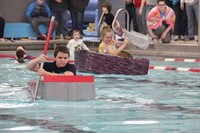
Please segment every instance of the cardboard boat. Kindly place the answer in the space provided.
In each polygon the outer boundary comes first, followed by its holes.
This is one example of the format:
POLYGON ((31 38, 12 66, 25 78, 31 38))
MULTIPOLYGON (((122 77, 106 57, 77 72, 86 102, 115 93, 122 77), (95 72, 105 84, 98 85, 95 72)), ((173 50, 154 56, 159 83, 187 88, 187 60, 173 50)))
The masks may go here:
MULTIPOLYGON (((95 91, 94 76, 85 76, 80 75, 76 76, 44 76, 44 79, 41 81, 39 85, 38 96, 39 99, 51 100, 66 101, 70 101, 85 100, 94 99, 95 97, 95 91)), ((30 91, 32 96, 33 96, 35 91, 36 85, 36 81, 30 81, 32 82, 28 82, 29 89, 30 91)))
POLYGON ((149 66, 149 60, 144 58, 140 58, 126 57, 125 58, 117 56, 114 56, 106 54, 102 54, 95 52, 83 50, 77 50, 79 51, 75 51, 75 64, 77 68, 78 71, 89 72, 101 74, 115 74, 134 75, 144 75, 148 74, 149 66))

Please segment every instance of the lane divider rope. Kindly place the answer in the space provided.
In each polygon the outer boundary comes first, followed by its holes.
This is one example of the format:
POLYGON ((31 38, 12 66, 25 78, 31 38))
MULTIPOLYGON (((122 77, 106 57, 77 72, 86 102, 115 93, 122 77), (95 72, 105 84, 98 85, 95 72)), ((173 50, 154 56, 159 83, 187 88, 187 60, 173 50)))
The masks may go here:
MULTIPOLYGON (((0 54, 0 58, 11 58, 15 59, 15 55, 4 54, 0 54)), ((56 60, 54 59, 56 58, 47 58, 47 60, 52 61, 56 60)), ((72 63, 73 62, 75 61, 73 60, 68 60, 68 62, 72 63)), ((31 57, 35 58, 37 57, 33 56, 31 57)))
MULTIPOLYGON (((166 66, 168 67, 164 66, 149 66, 149 69, 160 70, 167 70, 182 71, 195 72, 200 73, 200 68, 184 68, 180 67, 166 66)), ((184 60, 187 62, 200 62, 200 59, 192 59, 176 58, 172 59, 174 58, 153 58, 157 60, 173 61, 176 60, 174 61, 184 62, 184 60)), ((0 54, 0 57, 3 58, 15 58, 15 55, 0 54)), ((54 58, 47 58, 47 60, 54 60, 54 58)), ((74 60, 68 60, 68 62, 74 62, 74 60)))
POLYGON ((180 67, 166 66, 168 67, 162 66, 149 66, 149 69, 160 70, 170 70, 179 71, 183 71, 187 72, 185 71, 191 72, 195 72, 200 73, 200 68, 184 68, 180 67))
POLYGON ((157 58, 153 58, 150 60, 156 60, 165 61, 178 62, 200 62, 200 59, 192 59, 178 58, 169 58, 159 57, 157 58))

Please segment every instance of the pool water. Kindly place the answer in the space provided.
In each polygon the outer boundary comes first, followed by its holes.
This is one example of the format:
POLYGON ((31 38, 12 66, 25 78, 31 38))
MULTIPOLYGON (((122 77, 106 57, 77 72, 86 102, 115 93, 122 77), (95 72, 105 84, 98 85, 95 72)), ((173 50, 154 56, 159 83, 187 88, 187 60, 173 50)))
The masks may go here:
MULTIPOLYGON (((39 133, 43 132, 54 133, 198 133, 200 129, 200 73, 157 70, 149 70, 149 75, 139 76, 115 75, 95 74, 95 82, 96 96, 94 100, 84 101, 65 102, 61 101, 51 101, 39 100, 33 103, 28 92, 27 82, 31 80, 37 80, 38 77, 36 73, 26 70, 24 65, 15 65, 11 59, 0 59, 0 67, 1 71, 0 76, 0 132, 3 133, 39 133)), ((156 61, 150 60, 151 65, 186 67, 200 68, 199 63, 188 63, 168 62, 156 61)), ((91 75, 87 73, 79 73, 82 74, 91 75)))

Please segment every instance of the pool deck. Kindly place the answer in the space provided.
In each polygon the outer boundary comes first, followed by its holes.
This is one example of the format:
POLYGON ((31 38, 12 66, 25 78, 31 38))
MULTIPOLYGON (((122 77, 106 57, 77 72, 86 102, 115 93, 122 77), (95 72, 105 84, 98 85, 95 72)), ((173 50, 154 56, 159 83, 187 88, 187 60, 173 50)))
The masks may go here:
MULTIPOLYGON (((151 44, 149 48, 145 50, 140 49, 135 46, 132 45, 128 47, 126 51, 132 54, 132 55, 147 56, 159 56, 170 57, 174 57, 195 58, 199 58, 200 56, 200 45, 195 41, 189 41, 185 40, 187 41, 172 41, 170 42, 172 43, 166 44, 159 43, 155 45, 151 44)), ((17 40, 13 42, 9 40, 5 42, 0 42, 0 53, 7 53, 7 51, 15 51, 16 46, 19 45, 24 45, 28 51, 37 50, 43 50, 46 41, 33 40, 29 40, 25 39, 23 40, 17 40)), ((100 41, 100 39, 96 37, 83 37, 83 39, 88 47, 93 51, 97 51, 100 41)), ((62 44, 66 45, 68 41, 69 40, 63 40, 60 39, 56 40, 50 40, 49 45, 49 50, 53 50, 54 49, 56 45, 62 44)))

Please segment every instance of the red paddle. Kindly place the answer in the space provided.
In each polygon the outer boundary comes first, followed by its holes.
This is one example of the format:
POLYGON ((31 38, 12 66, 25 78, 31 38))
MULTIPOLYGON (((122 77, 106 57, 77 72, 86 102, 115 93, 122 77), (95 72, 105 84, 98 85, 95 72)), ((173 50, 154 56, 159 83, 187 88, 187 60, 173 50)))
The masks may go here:
MULTIPOLYGON (((43 54, 46 55, 48 48, 49 43, 52 31, 55 18, 56 17, 52 16, 50 24, 48 31, 48 33, 45 45, 44 49, 43 54)), ((37 81, 35 91, 34 100, 35 102, 38 93, 39 87, 41 76, 39 76, 37 81)), ((40 68, 43 68, 44 63, 41 63, 40 68)))

